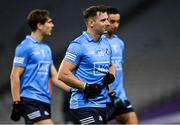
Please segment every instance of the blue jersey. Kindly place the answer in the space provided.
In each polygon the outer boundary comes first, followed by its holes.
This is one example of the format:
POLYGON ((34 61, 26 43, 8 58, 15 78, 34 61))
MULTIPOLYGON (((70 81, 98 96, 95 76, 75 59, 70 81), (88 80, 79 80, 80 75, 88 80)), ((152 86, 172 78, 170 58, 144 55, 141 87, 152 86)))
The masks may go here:
POLYGON ((31 36, 27 36, 25 40, 24 40, 17 46, 13 63, 14 66, 24 67, 24 71, 20 78, 20 96, 38 100, 46 103, 50 103, 50 98, 51 100, 50 93, 48 86, 48 80, 50 76, 50 68, 53 62, 52 61, 52 55, 51 50, 46 44, 40 43, 39 43, 32 38, 31 36))
MULTIPOLYGON (((108 38, 105 34, 104 36, 103 34, 102 39, 104 39, 108 40, 112 49, 112 63, 115 64, 116 70, 116 75, 115 80, 110 86, 114 91, 117 94, 115 95, 119 97, 123 100, 127 99, 123 85, 123 71, 122 66, 124 62, 124 52, 125 46, 124 48, 124 43, 117 35, 113 35, 113 37, 112 38, 108 38)), ((110 101, 109 97, 108 100, 109 101, 110 101)))
MULTIPOLYGON (((76 65, 77 66, 74 71, 73 69, 73 74, 80 80, 89 84, 97 83, 101 85, 102 85, 102 80, 105 75, 108 71, 110 65, 111 57, 111 48, 108 41, 104 39, 105 40, 101 39, 98 41, 94 41, 92 37, 86 32, 83 32, 83 34, 70 43, 70 44, 65 55, 64 60, 76 65)), ((83 91, 78 89, 72 88, 72 93, 70 103, 70 107, 71 109, 75 109, 85 107, 106 107, 106 103, 108 94, 107 91, 106 87, 104 87, 100 95, 92 99, 93 98, 88 99, 88 101, 84 101, 84 95, 83 91)))

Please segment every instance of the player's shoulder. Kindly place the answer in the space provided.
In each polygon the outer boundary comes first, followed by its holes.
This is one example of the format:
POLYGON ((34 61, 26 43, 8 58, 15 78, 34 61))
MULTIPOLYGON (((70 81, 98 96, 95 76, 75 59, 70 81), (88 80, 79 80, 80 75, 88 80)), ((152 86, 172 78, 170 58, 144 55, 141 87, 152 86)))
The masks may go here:
POLYGON ((101 40, 109 43, 108 39, 109 41, 109 39, 106 34, 102 34, 104 35, 101 35, 101 40))
POLYGON ((124 43, 124 42, 121 36, 114 34, 114 38, 123 43, 124 43))
POLYGON ((47 44, 43 42, 42 45, 43 45, 43 49, 50 52, 51 53, 52 52, 51 47, 47 44))
POLYGON ((18 48, 23 49, 24 48, 25 49, 29 48, 30 43, 28 43, 30 42, 26 39, 22 40, 16 47, 18 50, 18 48))
POLYGON ((43 45, 43 47, 50 49, 50 47, 47 43, 46 41, 43 42, 39 44, 43 45))
POLYGON ((85 42, 86 38, 83 34, 79 36, 70 42, 72 43, 70 44, 82 44, 84 40, 85 42))
POLYGON ((71 41, 68 47, 69 52, 70 50, 73 51, 80 51, 82 44, 81 44, 83 40, 82 41, 82 36, 80 36, 76 38, 71 41))
MULTIPOLYGON (((104 34, 100 37, 103 39, 108 39, 109 37, 108 38, 107 34, 104 34)), ((122 39, 118 36, 119 35, 113 34, 112 38, 122 39)))
POLYGON ((29 53, 31 49, 29 45, 28 46, 26 40, 24 40, 18 44, 15 49, 15 52, 18 53, 25 53, 23 54, 28 53, 29 53))
POLYGON ((121 36, 117 35, 118 34, 113 34, 113 37, 121 40, 121 36))

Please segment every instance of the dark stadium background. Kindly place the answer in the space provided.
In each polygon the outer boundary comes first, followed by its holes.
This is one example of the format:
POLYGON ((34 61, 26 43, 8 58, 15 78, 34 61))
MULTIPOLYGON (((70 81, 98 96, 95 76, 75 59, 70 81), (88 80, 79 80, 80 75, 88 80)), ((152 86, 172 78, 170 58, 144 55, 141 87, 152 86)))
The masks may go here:
MULTIPOLYGON (((52 37, 46 40, 51 41, 46 43, 52 47, 54 62, 58 69, 64 55, 65 51, 71 40, 80 35, 85 28, 82 16, 82 11, 89 6, 102 4, 118 8, 121 13, 121 25, 120 29, 117 33, 124 41, 126 45, 126 55, 124 67, 124 76, 126 92, 133 105, 137 113, 141 123, 162 123, 160 124, 169 123, 169 124, 176 123, 180 123, 180 62, 180 18, 179 14, 180 10, 180 0, 98 0, 96 1, 84 0, 9 0, 1 0, 0 9, 0 94, 1 98, 0 105, 0 124, 13 123, 9 118, 11 110, 11 104, 10 83, 9 79, 15 47, 20 41, 24 39, 26 34, 29 34, 29 30, 25 20, 28 12, 33 9, 40 8, 48 9, 51 13, 55 26, 52 37)), ((52 112, 52 116, 55 123, 65 123, 64 119, 65 115, 62 108, 64 96, 63 91, 53 86, 52 112)), ((23 120, 16 123, 23 123, 23 120)))

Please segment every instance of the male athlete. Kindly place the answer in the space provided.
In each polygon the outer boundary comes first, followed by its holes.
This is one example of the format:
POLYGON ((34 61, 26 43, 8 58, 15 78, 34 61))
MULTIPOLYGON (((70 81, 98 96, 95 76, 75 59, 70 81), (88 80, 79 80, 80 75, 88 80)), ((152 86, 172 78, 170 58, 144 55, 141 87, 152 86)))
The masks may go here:
POLYGON ((68 48, 64 58, 60 66, 59 71, 59 79, 68 85, 72 87, 72 91, 70 102, 70 110, 73 120, 74 124, 102 124, 106 123, 107 114, 106 113, 106 103, 108 95, 107 84, 113 82, 115 73, 115 68, 111 62, 111 48, 108 41, 104 39, 101 39, 101 35, 107 33, 107 26, 109 25, 107 12, 107 8, 103 6, 91 6, 84 11, 83 14, 86 26, 87 26, 87 30, 82 33, 83 34, 71 42, 68 48))
POLYGON ((107 34, 102 36, 102 38, 104 38, 108 40, 111 46, 112 50, 112 61, 116 68, 116 72, 115 81, 110 85, 109 90, 109 94, 110 98, 108 98, 108 120, 116 119, 119 123, 124 124, 137 124, 138 122, 136 114, 133 110, 133 108, 130 102, 127 98, 123 84, 123 72, 122 67, 124 60, 124 44, 122 40, 116 35, 114 33, 119 27, 120 19, 120 15, 119 11, 115 8, 111 8, 111 7, 107 9, 109 23, 111 24, 107 27, 108 32, 107 34))
POLYGON ((11 117, 12 120, 16 121, 20 120, 21 116, 23 116, 26 124, 49 124, 47 125, 53 124, 51 117, 51 99, 50 92, 48 87, 48 83, 49 79, 58 86, 63 88, 63 84, 57 78, 57 71, 53 63, 51 50, 48 45, 45 44, 43 40, 45 36, 50 36, 52 32, 54 25, 51 18, 50 19, 49 11, 40 9, 35 9, 30 12, 27 17, 27 21, 32 31, 30 35, 27 35, 25 39, 16 47, 14 60, 10 78, 11 78, 11 90, 13 101, 13 107, 11 117))

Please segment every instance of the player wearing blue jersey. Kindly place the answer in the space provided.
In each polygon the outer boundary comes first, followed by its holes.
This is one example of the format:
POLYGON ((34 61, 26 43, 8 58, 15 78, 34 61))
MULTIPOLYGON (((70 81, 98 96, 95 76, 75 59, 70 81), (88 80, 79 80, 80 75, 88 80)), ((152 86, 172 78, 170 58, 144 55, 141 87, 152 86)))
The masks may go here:
POLYGON ((83 12, 84 19, 87 27, 87 31, 84 31, 81 36, 80 36, 71 42, 67 50, 64 58, 59 69, 59 73, 58 78, 68 85, 72 87, 72 91, 70 102, 70 110, 74 123, 79 124, 102 124, 106 122, 106 103, 108 95, 107 87, 106 89, 105 85, 114 80, 115 71, 115 67, 111 63, 111 49, 109 44, 107 40, 101 39, 101 35, 108 32, 106 29, 109 24, 108 20, 108 16, 106 12, 106 7, 102 6, 92 6, 88 8, 83 12))
POLYGON ((128 101, 123 84, 123 73, 122 66, 124 62, 124 51, 125 47, 124 46, 124 42, 116 35, 114 33, 119 27, 120 19, 120 15, 118 10, 114 8, 108 8, 107 11, 108 15, 108 19, 110 24, 107 29, 108 30, 108 34, 102 36, 102 38, 104 38, 108 40, 111 46, 112 50, 112 61, 115 65, 116 69, 116 78, 114 82, 110 85, 110 89, 109 92, 110 98, 108 98, 108 120, 114 119, 115 118, 119 123, 124 124, 137 124, 138 122, 136 114, 133 110, 131 103, 128 101))
POLYGON ((49 11, 45 10, 36 9, 31 11, 28 15, 27 19, 29 26, 32 30, 31 35, 26 36, 25 40, 24 40, 16 47, 14 60, 10 78, 11 78, 11 90, 13 101, 13 108, 11 116, 11 120, 18 121, 22 115, 23 116, 26 124, 53 124, 51 118, 50 103, 51 99, 50 92, 48 86, 48 81, 50 77, 55 84, 60 86, 60 82, 57 78, 57 71, 53 65, 51 49, 43 41, 44 36, 50 36, 54 25, 51 18, 50 19, 49 11))

